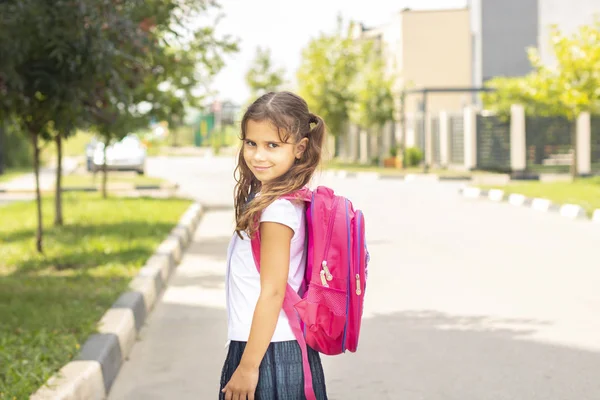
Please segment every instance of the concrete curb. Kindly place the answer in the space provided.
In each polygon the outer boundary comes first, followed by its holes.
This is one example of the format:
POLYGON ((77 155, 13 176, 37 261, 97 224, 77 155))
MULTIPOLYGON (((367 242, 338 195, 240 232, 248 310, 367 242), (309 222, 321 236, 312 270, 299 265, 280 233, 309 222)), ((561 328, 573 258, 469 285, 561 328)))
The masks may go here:
POLYGON ((135 343, 136 338, 149 314, 156 303, 162 290, 166 285, 171 274, 181 260, 183 253, 190 242, 204 211, 200 204, 194 203, 184 214, 168 236, 159 246, 153 256, 149 258, 129 285, 130 291, 123 293, 103 316, 98 325, 98 333, 91 335, 84 344, 78 356, 66 365, 31 396, 32 400, 97 400, 105 399, 120 369, 135 343))
POLYGON ((340 178, 353 178, 361 180, 401 180, 409 182, 412 181, 472 181, 471 177, 467 175, 461 176, 440 176, 436 174, 381 174, 377 172, 352 172, 344 170, 330 170, 332 169, 322 171, 322 177, 333 178, 331 177, 340 178))
MULTIPOLYGON (((129 191, 162 190, 174 190, 179 188, 179 184, 171 184, 167 185, 163 184, 161 185, 138 185, 120 186, 113 188, 107 186, 107 191, 111 193, 115 193, 129 191)), ((97 192, 101 191, 101 187, 89 186, 84 186, 80 187, 62 187, 62 193, 71 192, 97 192)), ((0 194, 34 194, 36 189, 12 189, 0 188, 0 194)), ((41 194, 49 194, 55 192, 54 187, 50 189, 41 189, 41 194)))
POLYGON ((486 199, 497 202, 506 201, 508 204, 519 207, 528 207, 535 211, 542 212, 557 212, 562 216, 571 219, 587 220, 600 223, 600 209, 596 209, 590 219, 585 211, 581 206, 573 204, 557 204, 548 199, 542 198, 529 198, 521 194, 514 193, 507 196, 501 189, 483 190, 476 187, 464 186, 458 190, 465 198, 480 199, 486 199))

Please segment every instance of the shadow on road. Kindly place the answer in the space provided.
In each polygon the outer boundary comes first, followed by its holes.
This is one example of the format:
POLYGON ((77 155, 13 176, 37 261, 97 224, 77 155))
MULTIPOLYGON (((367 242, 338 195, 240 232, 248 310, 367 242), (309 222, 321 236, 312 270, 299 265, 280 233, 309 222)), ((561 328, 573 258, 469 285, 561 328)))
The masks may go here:
POLYGON ((407 311, 364 319, 358 353, 325 358, 324 362, 330 399, 337 400, 345 399, 470 400, 595 400, 600 399, 600 381, 597 374, 600 369, 600 353, 528 340, 528 336, 547 324, 543 321, 510 319, 501 320, 480 316, 474 317, 454 316, 434 311, 407 311))

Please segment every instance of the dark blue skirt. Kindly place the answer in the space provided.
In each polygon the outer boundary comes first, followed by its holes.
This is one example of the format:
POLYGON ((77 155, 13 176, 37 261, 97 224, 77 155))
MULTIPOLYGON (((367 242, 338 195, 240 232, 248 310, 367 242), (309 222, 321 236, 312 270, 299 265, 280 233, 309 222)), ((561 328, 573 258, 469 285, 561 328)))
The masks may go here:
MULTIPOLYGON (((298 342, 294 341, 272 342, 269 346, 259 368, 259 379, 255 394, 255 400, 305 400, 303 370, 301 351, 298 342)), ((231 378, 239 364, 247 342, 231 341, 226 359, 222 370, 219 394, 219 399, 223 400, 225 396, 221 391, 231 378)), ((312 374, 313 386, 317 400, 327 400, 325 381, 320 357, 318 352, 307 346, 309 362, 312 374)))

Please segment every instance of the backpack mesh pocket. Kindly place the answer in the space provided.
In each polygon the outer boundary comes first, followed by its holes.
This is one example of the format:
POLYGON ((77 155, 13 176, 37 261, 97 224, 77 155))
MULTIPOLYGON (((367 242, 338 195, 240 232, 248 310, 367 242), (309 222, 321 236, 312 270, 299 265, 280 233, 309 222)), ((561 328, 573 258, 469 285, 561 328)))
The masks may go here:
POLYGON ((326 287, 314 285, 310 285, 306 298, 309 303, 317 303, 326 306, 334 315, 341 316, 346 316, 347 299, 346 292, 326 287))

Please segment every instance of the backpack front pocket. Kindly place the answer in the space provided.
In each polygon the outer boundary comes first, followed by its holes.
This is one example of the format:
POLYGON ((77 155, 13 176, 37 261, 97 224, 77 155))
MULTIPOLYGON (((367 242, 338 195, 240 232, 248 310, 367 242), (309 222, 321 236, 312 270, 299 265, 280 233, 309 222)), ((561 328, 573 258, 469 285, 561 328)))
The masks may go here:
POLYGON ((340 346, 346 320, 346 312, 347 296, 345 291, 332 288, 310 284, 307 292, 302 300, 295 305, 295 307, 305 327, 307 342, 316 350, 328 355, 337 350, 327 348, 327 343, 331 343, 331 340, 339 339, 340 346))

